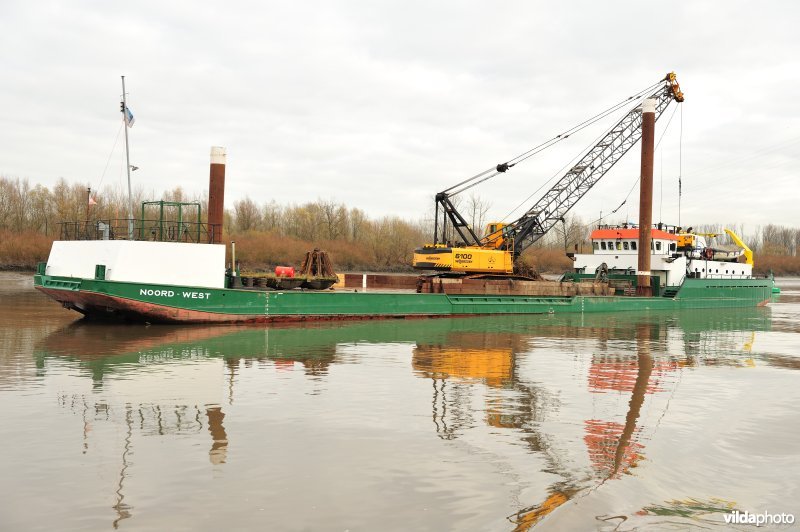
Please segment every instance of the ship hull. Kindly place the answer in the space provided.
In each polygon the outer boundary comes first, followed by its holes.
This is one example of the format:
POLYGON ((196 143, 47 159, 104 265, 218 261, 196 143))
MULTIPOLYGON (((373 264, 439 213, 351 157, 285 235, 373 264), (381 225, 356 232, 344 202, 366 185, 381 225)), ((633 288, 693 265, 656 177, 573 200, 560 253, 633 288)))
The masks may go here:
POLYGON ((504 295, 468 295, 334 291, 316 292, 298 291, 269 291, 207 288, 35 275, 34 287, 68 308, 92 318, 155 323, 262 323, 275 322, 471 316, 477 315, 583 313, 755 307, 769 303, 772 292, 772 282, 768 279, 686 279, 674 297, 594 296, 548 297, 504 295))

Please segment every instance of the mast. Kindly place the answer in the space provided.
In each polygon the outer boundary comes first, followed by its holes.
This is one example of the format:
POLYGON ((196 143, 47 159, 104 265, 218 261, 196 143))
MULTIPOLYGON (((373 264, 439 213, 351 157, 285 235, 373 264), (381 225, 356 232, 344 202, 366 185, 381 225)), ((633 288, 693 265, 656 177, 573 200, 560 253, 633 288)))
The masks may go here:
POLYGON ((123 100, 122 105, 122 109, 125 133, 125 142, 126 164, 128 188, 129 197, 128 204, 128 239, 133 240, 134 229, 133 212, 133 202, 131 184, 131 168, 129 155, 128 122, 127 115, 128 111, 125 87, 125 77, 123 74, 122 79, 122 96, 123 100))

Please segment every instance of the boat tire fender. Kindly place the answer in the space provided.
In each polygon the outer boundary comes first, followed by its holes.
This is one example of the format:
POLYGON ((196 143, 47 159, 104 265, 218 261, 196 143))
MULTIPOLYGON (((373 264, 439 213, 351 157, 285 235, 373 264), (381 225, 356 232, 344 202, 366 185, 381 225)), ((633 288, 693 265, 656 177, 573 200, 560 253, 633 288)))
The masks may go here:
POLYGON ((712 260, 713 258, 713 249, 709 247, 707 247, 703 249, 702 255, 705 260, 712 260))

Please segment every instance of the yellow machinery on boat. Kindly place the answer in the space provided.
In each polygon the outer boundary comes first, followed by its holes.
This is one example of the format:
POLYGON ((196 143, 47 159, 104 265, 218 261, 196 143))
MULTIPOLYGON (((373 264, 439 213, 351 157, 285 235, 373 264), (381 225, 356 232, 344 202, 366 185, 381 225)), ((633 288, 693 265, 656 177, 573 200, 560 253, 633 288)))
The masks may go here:
POLYGON ((463 274, 510 274, 514 272, 514 262, 525 249, 542 237, 559 222, 563 221, 566 214, 578 200, 596 184, 630 148, 638 142, 642 134, 642 117, 640 100, 650 99, 655 101, 656 121, 673 101, 682 102, 684 98, 675 74, 671 72, 658 82, 610 108, 619 109, 633 98, 637 103, 593 146, 529 209, 515 221, 508 223, 490 223, 483 237, 478 236, 464 217, 460 214, 451 198, 460 193, 499 174, 506 172, 524 160, 608 115, 604 112, 518 156, 488 169, 435 195, 434 242, 415 250, 412 265, 416 269, 463 274))

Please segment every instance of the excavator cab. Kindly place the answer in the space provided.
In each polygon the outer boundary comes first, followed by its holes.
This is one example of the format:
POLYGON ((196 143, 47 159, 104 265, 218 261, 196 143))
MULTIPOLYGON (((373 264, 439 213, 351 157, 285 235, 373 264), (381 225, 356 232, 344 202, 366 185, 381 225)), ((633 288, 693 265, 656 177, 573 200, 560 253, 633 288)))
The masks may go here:
POLYGON ((482 240, 483 244, 483 247, 491 249, 502 249, 506 243, 506 239, 503 230, 507 224, 499 222, 491 222, 486 226, 485 235, 482 240))

